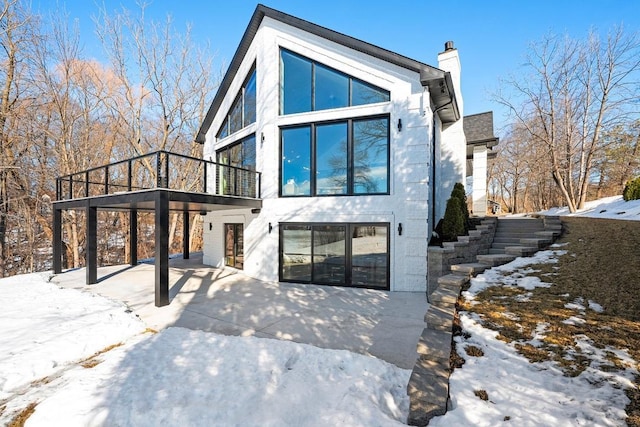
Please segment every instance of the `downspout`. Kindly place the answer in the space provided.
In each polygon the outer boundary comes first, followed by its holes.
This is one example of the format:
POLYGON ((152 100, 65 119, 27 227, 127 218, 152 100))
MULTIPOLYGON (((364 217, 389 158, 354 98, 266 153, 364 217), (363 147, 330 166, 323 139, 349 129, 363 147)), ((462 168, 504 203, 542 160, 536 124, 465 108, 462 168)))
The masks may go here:
POLYGON ((436 156, 436 122, 435 117, 438 111, 452 104, 454 100, 452 100, 434 109, 433 111, 432 126, 432 151, 431 155, 432 163, 432 181, 431 190, 432 192, 431 215, 434 226, 432 231, 434 231, 436 226, 435 219, 436 210, 435 205, 436 186, 435 185, 436 169, 435 171, 436 166, 435 162, 436 156))
MULTIPOLYGON (((453 103, 453 100, 452 100, 433 110, 432 123, 432 133, 431 156, 432 161, 431 174, 431 215, 433 227, 432 228, 432 234, 435 229, 436 225, 435 218, 435 211, 436 213, 435 203, 436 187, 435 185, 436 169, 436 120, 435 120, 437 112, 442 109, 453 103)), ((426 295, 427 303, 431 304, 430 296, 427 290, 426 295)), ((429 240, 432 238, 429 236, 429 240)), ((428 288, 428 282, 427 285, 428 288)))

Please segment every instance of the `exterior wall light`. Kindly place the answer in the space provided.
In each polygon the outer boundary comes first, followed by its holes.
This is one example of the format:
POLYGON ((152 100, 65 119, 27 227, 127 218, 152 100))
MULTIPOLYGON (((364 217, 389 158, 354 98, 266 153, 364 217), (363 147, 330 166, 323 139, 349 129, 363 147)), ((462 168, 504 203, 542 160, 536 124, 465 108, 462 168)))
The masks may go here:
POLYGON ((270 235, 272 231, 273 229, 273 227, 270 221, 268 224, 268 231, 270 235))
POLYGON ((398 123, 397 126, 398 132, 401 132, 402 130, 402 123, 401 119, 398 119, 398 123))
POLYGON ((401 236, 402 234, 403 229, 402 224, 403 223, 399 223, 398 226, 398 235, 401 236))

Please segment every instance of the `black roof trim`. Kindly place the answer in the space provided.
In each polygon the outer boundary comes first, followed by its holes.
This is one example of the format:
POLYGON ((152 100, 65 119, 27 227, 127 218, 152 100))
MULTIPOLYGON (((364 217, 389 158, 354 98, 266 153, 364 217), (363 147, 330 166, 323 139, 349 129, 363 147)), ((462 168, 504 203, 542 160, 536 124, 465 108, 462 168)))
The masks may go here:
MULTIPOLYGON (((346 35, 265 6, 258 4, 244 33, 227 71, 199 130, 194 141, 204 143, 206 135, 217 112, 238 71, 262 21, 265 16, 344 46, 412 71, 420 73, 421 80, 437 78, 443 78, 445 74, 442 70, 352 37, 346 35)), ((448 90, 453 94, 453 85, 448 90)), ((455 109, 457 113, 457 106, 454 95, 455 109)))

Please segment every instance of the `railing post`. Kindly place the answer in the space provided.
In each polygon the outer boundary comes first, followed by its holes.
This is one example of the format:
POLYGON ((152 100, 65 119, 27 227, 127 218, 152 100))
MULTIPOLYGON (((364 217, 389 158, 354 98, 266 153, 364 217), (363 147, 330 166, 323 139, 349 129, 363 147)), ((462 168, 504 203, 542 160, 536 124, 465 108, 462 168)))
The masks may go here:
POLYGON ((69 199, 73 199, 73 176, 71 175, 69 175, 69 199))
POLYGON ((206 161, 203 161, 204 172, 203 183, 203 193, 207 193, 207 175, 208 165, 206 161))
POLYGON ((168 152, 165 152, 165 170, 166 188, 168 189, 170 188, 169 181, 169 160, 170 156, 168 152))
POLYGON ((128 177, 127 179, 128 191, 131 191, 132 189, 132 162, 130 158, 128 161, 128 177))
POLYGON ((162 178, 160 173, 161 171, 161 153, 160 151, 156 153, 156 172, 157 182, 156 187, 161 187, 162 185, 162 181, 161 183, 162 178))
POLYGON ((104 171, 105 176, 104 179, 104 194, 107 195, 109 194, 109 167, 107 166, 105 166, 104 171))
POLYGON ((86 171, 85 174, 85 197, 89 197, 89 171, 86 171))

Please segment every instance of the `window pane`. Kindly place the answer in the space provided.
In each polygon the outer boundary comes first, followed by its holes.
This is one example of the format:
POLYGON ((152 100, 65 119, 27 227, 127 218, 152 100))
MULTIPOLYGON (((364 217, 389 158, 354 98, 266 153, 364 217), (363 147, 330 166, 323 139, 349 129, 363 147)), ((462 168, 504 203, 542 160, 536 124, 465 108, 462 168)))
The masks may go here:
POLYGON ((242 106, 241 97, 238 97, 234 103, 231 109, 229 117, 230 126, 229 133, 232 134, 243 128, 242 127, 242 106))
POLYGON ((346 226, 313 226, 313 282, 320 283, 345 284, 345 280, 346 226))
POLYGON ((218 133, 217 138, 220 139, 224 138, 229 135, 228 130, 228 119, 225 119, 218 133))
POLYGON ((281 49, 281 114, 288 114, 311 111, 312 75, 312 66, 310 61, 281 49))
POLYGON ((352 247, 352 285, 382 288, 388 288, 387 278, 388 276, 388 241, 387 236, 388 230, 388 226, 380 226, 369 225, 365 226, 354 226, 351 243, 352 247))
POLYGON ((240 196, 255 197, 256 195, 256 174, 251 171, 256 171, 256 145, 255 134, 242 140, 242 160, 241 167, 244 169, 249 169, 250 171, 239 171, 240 174, 241 190, 240 196))
POLYGON ((320 110, 344 107, 348 106, 349 98, 349 78, 345 75, 316 63, 315 68, 314 110, 320 110))
POLYGON ((388 102, 390 98, 389 92, 377 87, 356 79, 352 79, 352 101, 351 105, 355 106, 381 102, 388 102))
POLYGON ((281 191, 283 196, 300 195, 310 195, 311 163, 311 154, 310 149, 311 143, 309 126, 302 127, 285 129, 281 130, 282 146, 282 174, 281 191))
POLYGON ((363 120, 353 122, 354 178, 354 194, 363 194, 388 193, 388 119, 386 118, 363 120))
POLYGON ((347 123, 336 123, 338 124, 320 125, 316 127, 316 193, 319 195, 336 194, 346 194, 347 190, 347 123))
POLYGON ((247 82, 245 89, 244 100, 244 127, 248 126, 256 121, 256 72, 255 69, 247 82))
POLYGON ((281 235, 282 243, 281 247, 282 255, 281 275, 283 280, 306 282, 311 282, 311 226, 281 225, 281 235))
POLYGON ((241 167, 246 169, 255 170, 256 168, 256 144, 255 135, 251 135, 242 141, 242 154, 241 167))

